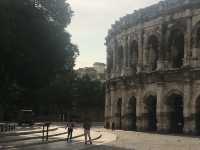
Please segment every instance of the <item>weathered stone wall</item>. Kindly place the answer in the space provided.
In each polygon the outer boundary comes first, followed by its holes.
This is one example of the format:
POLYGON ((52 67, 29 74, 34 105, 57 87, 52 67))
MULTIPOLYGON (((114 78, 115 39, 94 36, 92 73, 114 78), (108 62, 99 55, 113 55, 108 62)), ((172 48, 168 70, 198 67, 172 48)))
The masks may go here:
POLYGON ((200 1, 196 0, 167 0, 155 5, 137 11, 133 14, 128 15, 122 18, 113 25, 106 39, 107 51, 107 86, 105 112, 105 125, 110 128, 113 127, 128 130, 172 132, 200 133, 200 44, 200 1))

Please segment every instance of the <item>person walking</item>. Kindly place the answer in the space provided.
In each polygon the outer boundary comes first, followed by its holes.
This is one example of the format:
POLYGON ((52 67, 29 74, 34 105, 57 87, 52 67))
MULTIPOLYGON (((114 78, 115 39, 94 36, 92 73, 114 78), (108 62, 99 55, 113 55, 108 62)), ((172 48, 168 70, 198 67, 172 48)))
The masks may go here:
POLYGON ((68 131, 67 132, 67 142, 71 142, 72 140, 73 131, 74 127, 74 124, 71 120, 69 123, 68 122, 66 127, 68 131))
POLYGON ((88 141, 87 140, 87 136, 89 139, 89 143, 92 144, 91 136, 90 135, 91 121, 89 119, 85 119, 83 124, 84 132, 85 139, 85 143, 86 145, 88 141))

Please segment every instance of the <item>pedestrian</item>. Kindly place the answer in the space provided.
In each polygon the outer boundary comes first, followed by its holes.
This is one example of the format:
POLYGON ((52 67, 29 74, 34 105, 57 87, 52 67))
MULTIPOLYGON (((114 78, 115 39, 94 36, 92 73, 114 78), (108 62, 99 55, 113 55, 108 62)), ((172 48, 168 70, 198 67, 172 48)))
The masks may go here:
POLYGON ((89 119, 85 119, 83 124, 84 132, 85 139, 85 143, 86 145, 88 141, 87 140, 87 136, 89 139, 89 143, 92 144, 91 136, 90 135, 91 121, 89 119))
POLYGON ((71 121, 69 122, 68 122, 66 127, 67 129, 67 142, 71 142, 72 140, 73 131, 74 127, 74 123, 71 121))
POLYGON ((112 124, 112 132, 115 128, 115 125, 113 121, 112 124))

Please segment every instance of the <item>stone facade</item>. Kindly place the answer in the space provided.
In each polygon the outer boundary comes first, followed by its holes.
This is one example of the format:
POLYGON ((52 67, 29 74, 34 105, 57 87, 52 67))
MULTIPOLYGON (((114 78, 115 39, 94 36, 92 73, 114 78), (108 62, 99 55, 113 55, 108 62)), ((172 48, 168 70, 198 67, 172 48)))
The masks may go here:
POLYGON ((108 128, 143 131, 155 131, 169 133, 200 133, 200 0, 167 0, 151 6, 137 11, 122 18, 114 24, 110 30, 106 39, 107 51, 107 82, 106 93, 105 116, 105 126, 108 128))

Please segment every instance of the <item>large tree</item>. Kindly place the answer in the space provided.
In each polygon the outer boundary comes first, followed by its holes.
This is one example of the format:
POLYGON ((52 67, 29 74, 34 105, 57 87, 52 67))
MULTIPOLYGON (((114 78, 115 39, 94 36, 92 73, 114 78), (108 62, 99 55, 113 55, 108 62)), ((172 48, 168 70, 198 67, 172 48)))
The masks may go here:
POLYGON ((53 82, 57 75, 63 73, 69 73, 73 72, 74 61, 78 53, 77 47, 71 43, 70 34, 66 32, 65 28, 70 23, 72 14, 69 4, 64 1, 66 0, 43 0, 39 1, 27 0, 0 0, 0 16, 1 20, 0 27, 0 76, 0 104, 9 107, 9 109, 15 109, 19 104, 24 105, 30 103, 28 99, 30 96, 32 91, 37 90, 46 86, 53 82))

